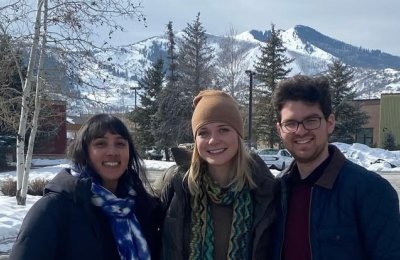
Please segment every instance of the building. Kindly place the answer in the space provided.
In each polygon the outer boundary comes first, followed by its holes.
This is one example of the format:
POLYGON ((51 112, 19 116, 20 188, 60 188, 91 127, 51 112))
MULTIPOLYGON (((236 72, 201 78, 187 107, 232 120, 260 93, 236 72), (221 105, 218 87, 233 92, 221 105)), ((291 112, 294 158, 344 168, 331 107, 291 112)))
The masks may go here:
POLYGON ((43 110, 42 108, 38 124, 38 131, 36 136, 34 148, 33 153, 33 157, 39 158, 44 158, 48 157, 55 158, 65 158, 66 142, 66 102, 62 101, 44 101, 43 104, 43 110))
POLYGON ((358 143, 366 144, 370 147, 378 147, 380 139, 379 136, 379 123, 380 103, 380 99, 371 99, 369 100, 358 100, 354 101, 360 105, 362 111, 367 113, 369 117, 369 122, 360 129, 358 131, 354 140, 358 143))
MULTIPOLYGON (((38 127, 35 140, 32 157, 35 158, 65 158, 66 142, 66 102, 62 101, 55 101, 43 100, 40 116, 38 122, 38 127)), ((15 136, 0 136, 0 142, 6 143, 6 155, 7 161, 16 161, 16 141, 15 136)), ((28 149, 29 131, 26 136, 26 140, 25 149, 28 149)))
POLYGON ((379 146, 382 147, 385 139, 385 134, 390 133, 394 135, 396 141, 396 145, 399 146, 400 144, 400 93, 396 94, 381 94, 381 100, 379 120, 380 124, 379 127, 380 131, 379 142, 379 146))
POLYGON ((365 144, 371 147, 383 147, 384 139, 386 133, 391 133, 394 135, 397 145, 400 146, 400 93, 393 93, 389 94, 381 94, 381 99, 361 100, 355 100, 360 106, 362 111, 366 112, 370 116, 369 122, 360 129, 356 135, 356 142, 359 143, 365 144))
POLYGON ((84 114, 86 115, 74 116, 68 116, 67 121, 67 138, 68 142, 74 139, 75 139, 77 133, 82 126, 85 121, 89 119, 92 115, 88 114, 84 114))

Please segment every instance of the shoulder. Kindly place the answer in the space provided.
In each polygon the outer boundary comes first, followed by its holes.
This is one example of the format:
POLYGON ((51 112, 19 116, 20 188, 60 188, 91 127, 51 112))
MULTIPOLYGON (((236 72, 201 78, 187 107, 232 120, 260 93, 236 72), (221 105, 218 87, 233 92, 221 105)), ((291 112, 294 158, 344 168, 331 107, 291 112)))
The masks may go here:
POLYGON ((390 182, 377 173, 370 171, 363 167, 354 163, 347 159, 346 159, 340 169, 334 184, 331 189, 331 192, 338 195, 345 201, 354 203, 362 208, 374 209, 375 208, 382 208, 382 212, 388 213, 389 212, 399 212, 399 200, 397 192, 390 183, 390 182))
POLYGON ((339 183, 345 182, 350 185, 365 186, 386 185, 390 183, 377 173, 369 170, 357 164, 346 158, 344 154, 334 145, 329 145, 329 149, 332 154, 332 158, 330 162, 325 171, 329 174, 336 177, 339 183))
POLYGON ((171 185, 179 187, 182 183, 184 180, 186 174, 190 167, 192 152, 193 151, 183 148, 173 147, 175 148, 171 148, 171 151, 175 160, 176 164, 172 166, 165 171, 163 175, 163 179, 166 185, 171 185))
POLYGON ((64 217, 66 217, 64 213, 69 210, 73 208, 70 201, 63 196, 59 194, 55 193, 49 193, 45 195, 32 205, 32 206, 25 217, 21 229, 24 234, 32 234, 30 230, 36 230, 41 232, 45 230, 53 229, 54 226, 59 226, 62 222, 64 217))
POLYGON ((164 181, 165 179, 164 189, 169 187, 170 188, 174 190, 174 192, 178 192, 186 188, 187 184, 185 176, 186 176, 188 169, 188 168, 176 165, 174 165, 165 172, 164 181))
POLYGON ((362 188, 366 192, 371 189, 375 190, 386 191, 391 191, 396 192, 388 180, 384 178, 379 174, 375 172, 368 170, 361 166, 354 163, 347 159, 343 165, 338 179, 343 179, 343 181, 352 183, 353 185, 357 186, 358 190, 362 188))
POLYGON ((380 175, 377 173, 369 170, 347 159, 346 159, 340 171, 339 177, 344 178, 348 181, 352 181, 363 184, 363 183, 368 184, 373 184, 374 182, 383 183, 390 183, 380 175))
POLYGON ((49 213, 53 211, 57 211, 58 209, 62 207, 62 205, 67 203, 65 197, 60 195, 59 193, 58 193, 51 192, 47 193, 35 203, 32 206, 28 214, 31 212, 36 212, 34 211, 49 213))
POLYGON ((69 217, 64 214, 65 208, 69 208, 60 194, 51 193, 42 197, 36 202, 33 205, 25 217, 19 230, 17 238, 15 241, 11 252, 10 259, 52 259, 52 254, 56 246, 58 238, 57 235, 61 234, 61 230, 64 224, 63 221, 69 217))
POLYGON ((176 165, 173 165, 164 171, 157 179, 154 184, 156 190, 161 192, 165 187, 173 185, 183 180, 185 174, 188 168, 176 165))
POLYGON ((79 178, 72 175, 69 169, 64 169, 59 173, 46 185, 43 198, 40 200, 43 200, 43 204, 56 204, 53 206, 55 209, 57 204, 61 203, 61 211, 75 211, 78 209, 87 208, 91 203, 92 192, 91 191, 91 180, 87 178, 79 178))
POLYGON ((164 208, 169 207, 170 204, 174 196, 180 199, 185 198, 188 193, 187 181, 185 181, 185 176, 188 168, 176 165, 175 165, 166 170, 164 174, 163 179, 162 190, 161 188, 160 196, 161 202, 164 208))
POLYGON ((45 190, 45 194, 49 192, 53 192, 62 194, 66 195, 67 194, 73 194, 81 190, 90 190, 91 181, 89 179, 79 178, 72 175, 70 169, 67 168, 62 170, 46 185, 45 190))

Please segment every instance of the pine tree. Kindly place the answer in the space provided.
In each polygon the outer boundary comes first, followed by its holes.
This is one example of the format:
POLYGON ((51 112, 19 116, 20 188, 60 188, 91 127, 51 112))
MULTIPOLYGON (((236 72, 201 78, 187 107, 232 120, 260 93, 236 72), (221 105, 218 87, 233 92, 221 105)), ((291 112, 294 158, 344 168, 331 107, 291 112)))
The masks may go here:
POLYGON ((204 29, 200 20, 200 14, 199 12, 192 24, 188 23, 186 28, 183 31, 183 40, 182 40, 179 52, 178 60, 180 76, 180 84, 187 87, 188 94, 193 98, 197 93, 206 88, 211 86, 213 73, 212 74, 213 67, 212 62, 214 49, 209 46, 207 42, 206 30, 204 29))
POLYGON ((271 26, 271 35, 263 46, 260 46, 261 56, 257 57, 259 59, 254 66, 256 73, 256 79, 261 83, 257 85, 254 92, 257 93, 254 100, 255 106, 254 118, 255 124, 254 130, 256 133, 257 140, 266 141, 270 147, 279 141, 275 126, 276 120, 276 116, 273 109, 271 99, 274 92, 279 81, 287 77, 291 70, 288 66, 294 59, 291 59, 285 56, 286 49, 280 36, 280 31, 275 29, 274 23, 271 26))
POLYGON ((176 48, 175 35, 174 35, 172 22, 170 21, 167 26, 166 35, 168 40, 167 47, 167 64, 166 83, 160 94, 159 104, 156 116, 159 122, 159 126, 156 130, 155 134, 159 144, 163 149, 166 155, 166 160, 169 160, 169 147, 176 146, 179 141, 182 129, 181 126, 182 120, 180 116, 179 102, 182 98, 182 93, 180 90, 178 83, 178 69, 176 48))
POLYGON ((164 79, 163 64, 163 59, 159 59, 153 63, 151 67, 145 71, 145 75, 139 82, 139 88, 144 91, 140 94, 141 106, 136 108, 131 114, 130 118, 136 125, 136 131, 135 140, 141 151, 148 147, 157 146, 157 139, 154 133, 155 133, 159 125, 159 121, 156 115, 158 108, 158 102, 164 79))
POLYGON ((361 110, 360 106, 352 102, 356 96, 355 91, 349 83, 353 79, 354 71, 347 65, 337 59, 333 59, 332 62, 328 67, 327 77, 331 86, 332 102, 332 107, 336 122, 335 130, 331 137, 331 141, 337 141, 347 143, 352 143, 356 134, 358 129, 368 122, 369 118, 367 114, 361 110))
POLYGON ((167 76, 167 84, 175 85, 178 80, 178 76, 177 71, 178 66, 177 62, 178 56, 176 52, 176 47, 175 36, 174 34, 172 21, 170 21, 167 25, 167 31, 166 33, 168 41, 167 48, 167 56, 168 64, 167 62, 168 71, 167 76))
POLYGON ((384 133, 383 148, 388 150, 391 151, 396 150, 397 146, 396 145, 396 140, 394 134, 390 131, 388 131, 384 133))
POLYGON ((179 117, 179 128, 177 132, 177 143, 192 142, 193 138, 191 128, 192 100, 200 91, 211 87, 213 76, 213 67, 212 62, 214 49, 209 46, 207 42, 206 30, 204 29, 200 20, 200 14, 199 12, 192 24, 188 23, 186 28, 183 31, 182 41, 180 43, 177 62, 178 70, 178 80, 176 88, 180 90, 177 96, 178 100, 175 104, 176 116, 178 120, 179 117))

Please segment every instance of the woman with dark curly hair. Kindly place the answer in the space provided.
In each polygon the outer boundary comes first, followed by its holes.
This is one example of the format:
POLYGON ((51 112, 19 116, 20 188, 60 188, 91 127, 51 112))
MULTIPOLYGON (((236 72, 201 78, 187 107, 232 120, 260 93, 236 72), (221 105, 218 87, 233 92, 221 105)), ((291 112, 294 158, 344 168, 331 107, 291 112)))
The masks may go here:
POLYGON ((46 186, 43 197, 34 204, 25 218, 9 259, 102 259, 106 260, 115 259, 158 259, 160 244, 160 227, 161 217, 159 200, 152 196, 146 189, 148 183, 142 161, 136 150, 127 127, 117 117, 105 114, 99 114, 92 117, 83 124, 76 137, 70 145, 67 153, 72 162, 71 168, 64 169, 46 186))

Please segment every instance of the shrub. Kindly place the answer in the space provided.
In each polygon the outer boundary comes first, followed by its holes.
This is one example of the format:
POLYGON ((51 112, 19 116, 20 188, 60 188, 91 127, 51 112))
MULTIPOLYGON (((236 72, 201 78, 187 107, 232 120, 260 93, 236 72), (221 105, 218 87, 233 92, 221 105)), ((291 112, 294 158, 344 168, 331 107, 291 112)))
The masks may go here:
MULTIPOLYGON (((42 196, 45 187, 49 182, 50 181, 43 178, 36 178, 31 181, 28 185, 28 189, 27 194, 37 196, 42 196)), ((17 186, 17 181, 12 178, 5 178, 0 184, 0 191, 4 194, 2 195, 13 197, 11 196, 16 196, 17 186)))
POLYGON ((391 131, 384 133, 383 148, 388 150, 391 151, 396 150, 396 140, 394 135, 391 131))
POLYGON ((12 178, 6 178, 1 182, 0 187, 1 192, 6 196, 11 196, 9 197, 16 196, 17 182, 12 178))
POLYGON ((38 196, 38 195, 42 196, 45 187, 49 182, 49 180, 42 178, 37 178, 30 181, 28 188, 28 194, 31 195, 38 196))

